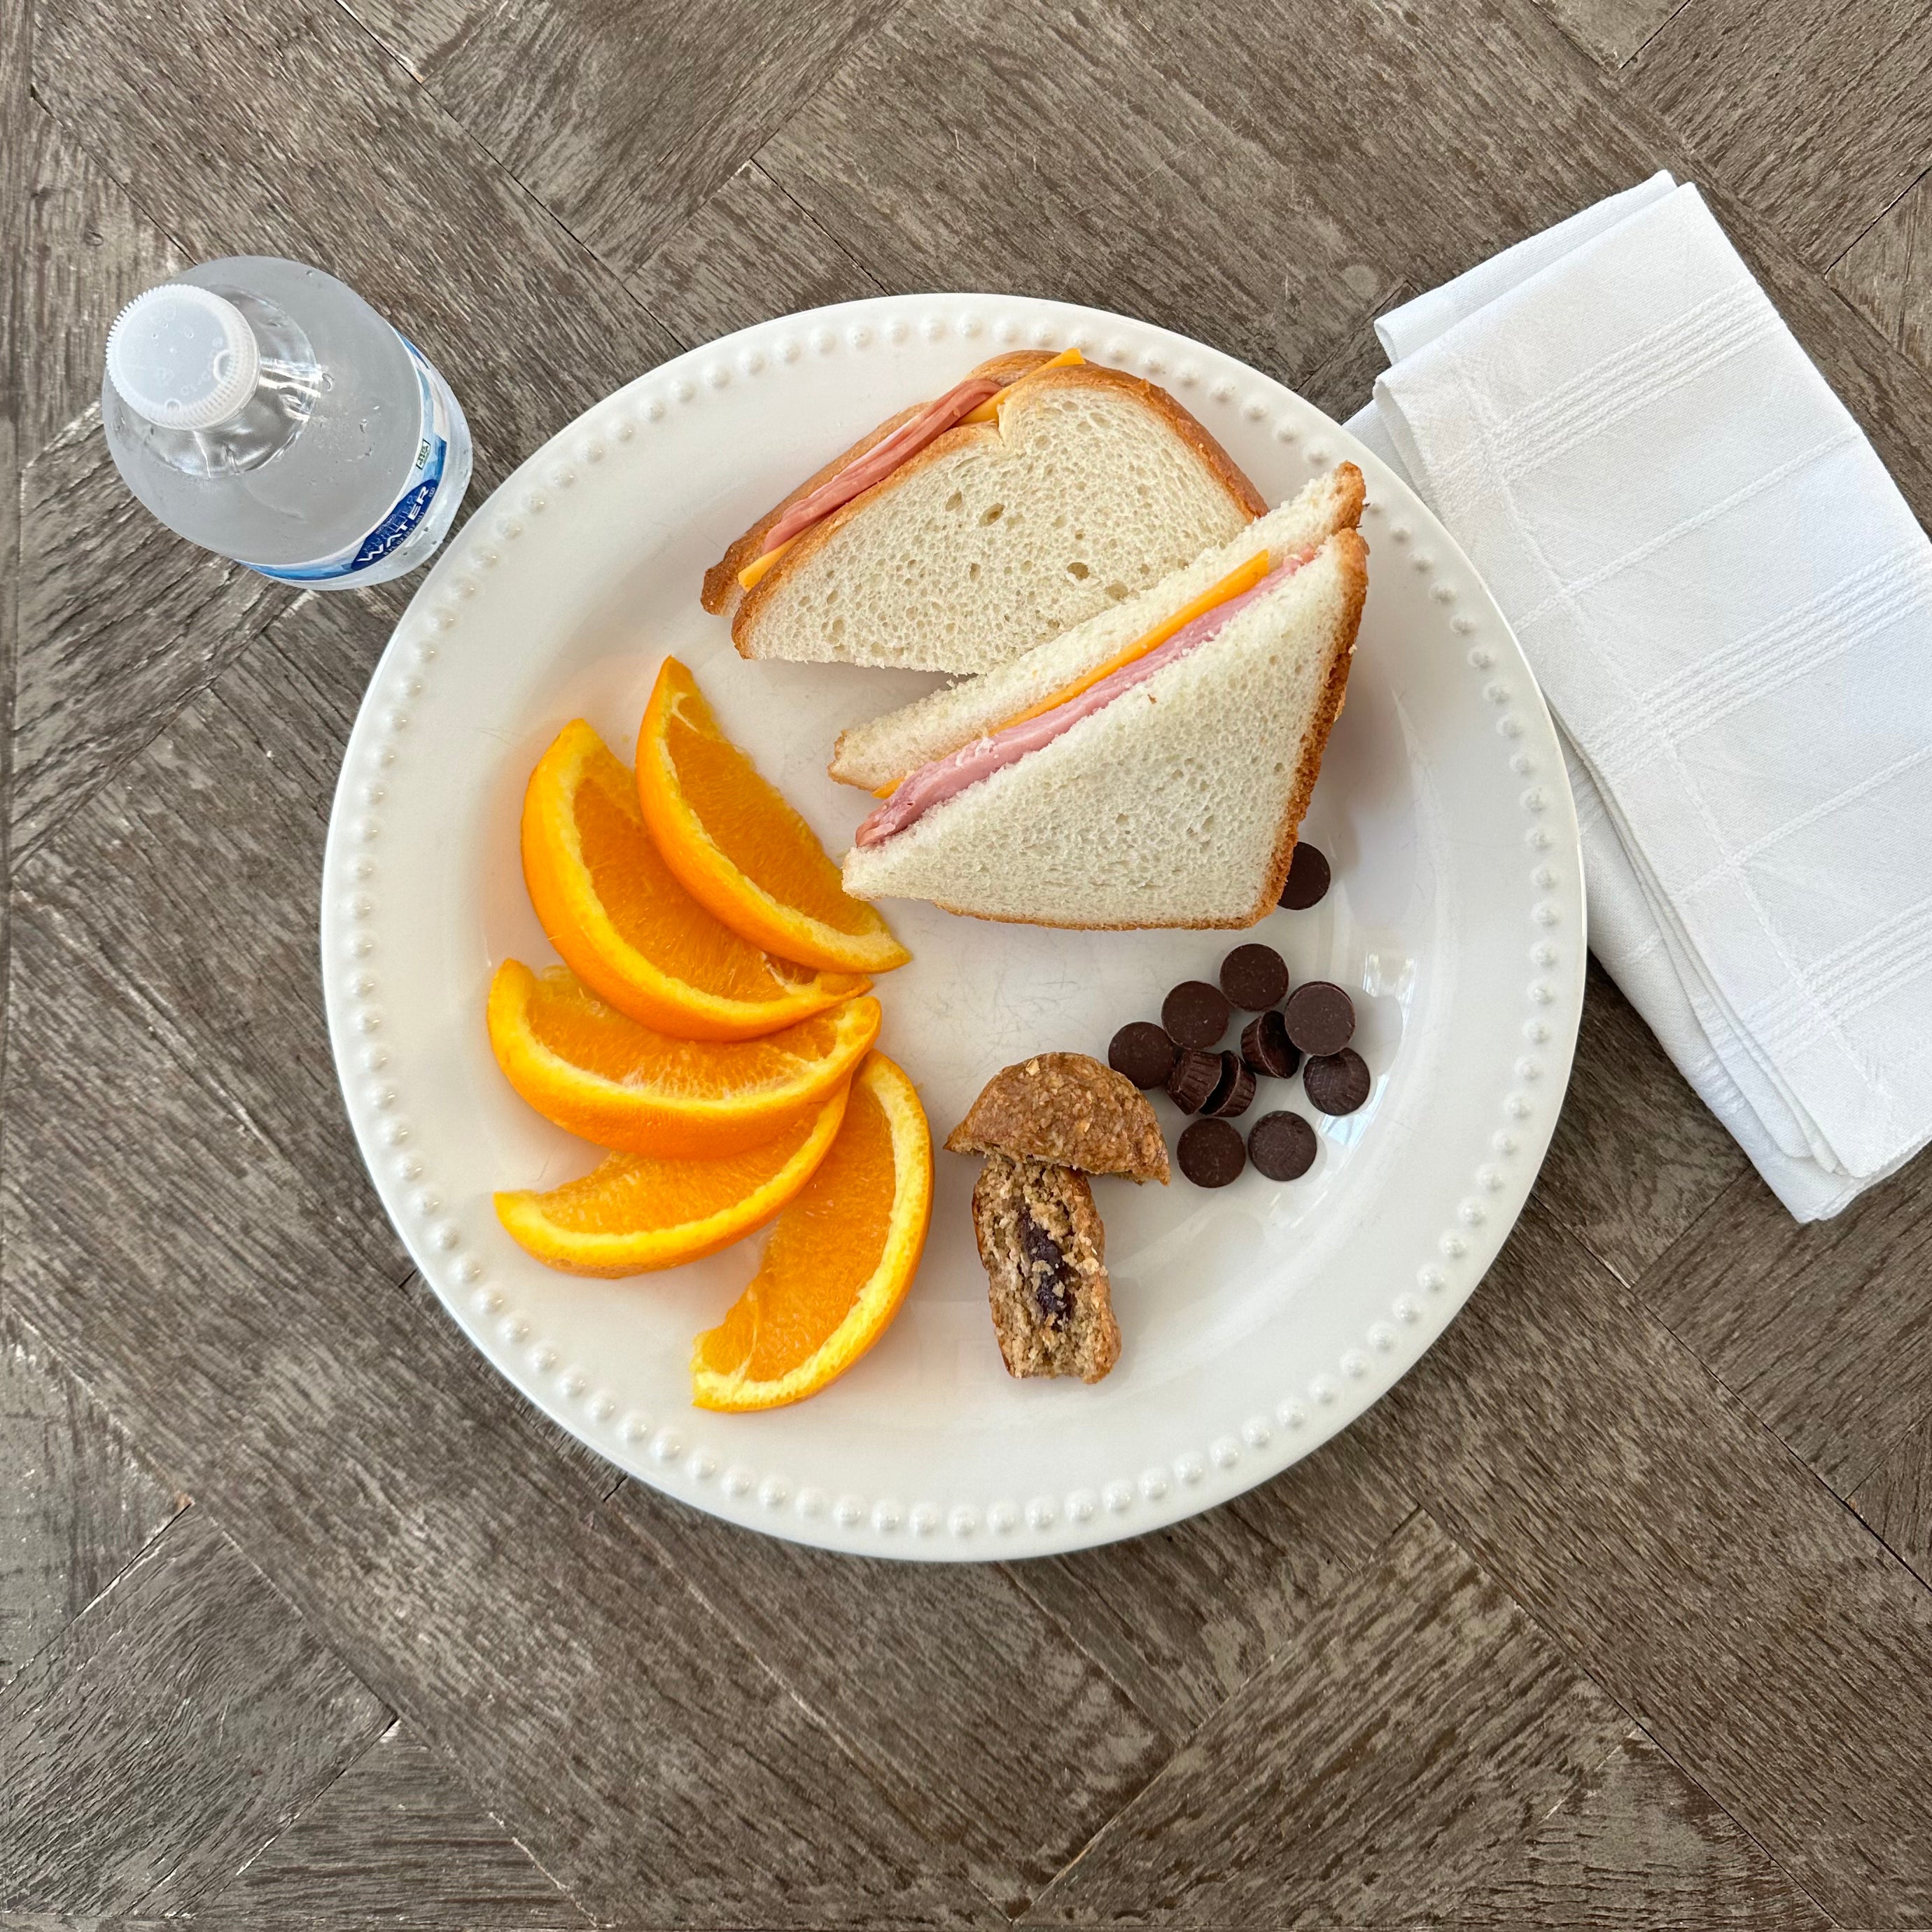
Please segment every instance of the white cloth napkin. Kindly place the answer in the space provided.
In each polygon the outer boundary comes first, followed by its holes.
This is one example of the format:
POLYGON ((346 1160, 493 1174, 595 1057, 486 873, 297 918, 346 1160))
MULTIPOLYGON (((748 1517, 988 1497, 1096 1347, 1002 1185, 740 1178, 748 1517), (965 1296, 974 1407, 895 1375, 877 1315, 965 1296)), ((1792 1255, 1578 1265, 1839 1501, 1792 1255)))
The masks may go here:
POLYGON ((1377 323, 1391 365, 1350 428, 1408 474, 1484 574, 1522 644, 1560 727, 1582 826, 1592 946, 1688 1079, 1798 1220, 1830 1216, 1932 1139, 1932 547, 1866 439, 1780 320, 1696 191, 1662 174, 1520 244, 1377 323))

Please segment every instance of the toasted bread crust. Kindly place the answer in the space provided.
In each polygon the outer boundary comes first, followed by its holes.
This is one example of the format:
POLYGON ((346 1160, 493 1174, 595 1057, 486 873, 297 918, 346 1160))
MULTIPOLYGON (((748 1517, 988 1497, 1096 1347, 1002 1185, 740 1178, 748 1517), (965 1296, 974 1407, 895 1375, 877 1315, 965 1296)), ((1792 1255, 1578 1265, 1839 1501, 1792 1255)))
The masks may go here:
POLYGON ((1304 738, 1302 754, 1293 788, 1284 808, 1263 890, 1246 916, 1220 920, 1154 920, 1108 922, 1051 919, 998 919, 940 900, 931 902, 949 913, 1005 924, 1024 924, 1060 929, 1101 931, 1150 930, 1166 928, 1201 930, 1246 928, 1276 908, 1292 857, 1300 827, 1318 775, 1328 737, 1342 708, 1367 589, 1368 546, 1357 530, 1345 529, 1330 538, 1340 547, 1341 565, 1348 579, 1347 616, 1341 630, 1344 640, 1336 651, 1313 720, 1304 738))
MULTIPOLYGON (((766 533, 790 506, 812 494, 924 409, 926 404, 914 404, 884 421, 796 487, 732 543, 719 560, 706 572, 700 597, 704 609, 714 614, 724 613, 741 593, 737 574, 760 555, 766 533)), ((1042 350, 1010 351, 982 363, 968 373, 1009 383, 1050 358, 1051 352, 1042 350)))
MULTIPOLYGON (((783 585, 789 573, 834 537, 850 519, 932 464, 967 446, 970 440, 997 440, 1001 433, 998 422, 976 424, 962 424, 944 434, 885 478, 800 535, 782 557, 738 602, 732 620, 733 640, 741 656, 758 658, 754 636, 760 612, 783 585)), ((1202 424, 1164 390, 1141 379, 1101 364, 1088 362, 1047 370, 1039 380, 1044 384, 1125 390, 1160 417, 1204 463, 1225 493, 1252 520, 1268 508, 1263 497, 1202 424)), ((994 374, 1001 358, 972 373, 994 374)), ((1029 352, 1038 362, 1048 359, 1046 352, 1029 352)), ((821 479, 849 460, 843 457, 821 479)))
POLYGON ((1367 592, 1368 546, 1358 530, 1350 529, 1336 534, 1348 583, 1347 614, 1343 628, 1346 640, 1336 652, 1313 724, 1304 737, 1302 757, 1294 789, 1282 814, 1267 884, 1246 924, 1256 923, 1278 906, 1304 818, 1317 780, 1328 736, 1341 712, 1367 592))

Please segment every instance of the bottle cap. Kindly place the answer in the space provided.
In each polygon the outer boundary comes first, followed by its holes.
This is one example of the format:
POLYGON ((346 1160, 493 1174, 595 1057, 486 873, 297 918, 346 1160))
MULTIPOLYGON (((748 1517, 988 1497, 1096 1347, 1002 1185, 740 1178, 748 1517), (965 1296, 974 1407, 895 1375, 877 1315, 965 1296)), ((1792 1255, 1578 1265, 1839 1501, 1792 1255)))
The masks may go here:
POLYGON ((229 420, 239 412, 255 391, 260 368, 259 346, 244 316, 232 303, 200 286, 176 282, 150 289, 124 307, 112 326, 106 344, 107 374, 114 388, 131 410, 160 426, 188 430, 204 430, 229 420))

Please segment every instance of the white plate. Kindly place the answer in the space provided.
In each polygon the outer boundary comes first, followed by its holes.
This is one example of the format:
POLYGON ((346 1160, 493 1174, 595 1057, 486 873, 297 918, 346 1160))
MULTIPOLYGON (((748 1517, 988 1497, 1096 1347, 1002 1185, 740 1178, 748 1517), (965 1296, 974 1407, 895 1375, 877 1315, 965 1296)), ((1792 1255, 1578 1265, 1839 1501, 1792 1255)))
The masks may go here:
POLYGON ((1564 1094, 1582 999, 1586 945, 1578 835, 1558 747, 1538 689, 1501 614, 1459 548, 1408 488, 1327 416, 1233 358, 1150 325, 1072 305, 1006 296, 934 294, 847 304, 759 326, 671 362, 596 406, 537 453, 472 517, 422 583, 375 673, 346 752, 326 846, 321 942, 331 1034, 349 1112, 382 1199, 423 1273, 476 1346, 542 1409, 624 1469, 695 1506, 764 1531, 856 1552, 956 1559, 1061 1552, 1148 1530, 1218 1504, 1294 1462, 1360 1413, 1418 1359, 1478 1282, 1523 1205, 1564 1094), (1250 933, 1076 934, 990 925, 896 902, 886 908, 915 961, 881 982, 885 1048, 912 1075, 940 1138, 999 1066, 1040 1049, 1090 1051, 1250 937, 1280 947, 1296 980, 1324 976, 1354 988, 1374 1094, 1356 1115, 1331 1122, 1306 1107, 1298 1083, 1268 1083, 1258 1103, 1307 1112, 1322 1135, 1316 1168, 1286 1186, 1250 1173, 1221 1192, 1097 1183, 1124 1353, 1099 1386, 1009 1379, 994 1346, 968 1208, 976 1162, 944 1154, 924 1264, 896 1324, 854 1370, 814 1400, 763 1416, 716 1416, 689 1405, 689 1348, 750 1276, 756 1240, 675 1272, 610 1283, 556 1275, 524 1256, 495 1220, 493 1188, 554 1184, 595 1158, 518 1100, 494 1065, 482 1019, 490 974, 503 958, 553 960, 520 879, 516 822, 527 773, 559 728, 583 715, 626 758, 661 655, 689 663, 722 718, 838 853, 869 802, 824 772, 836 730, 931 686, 916 674, 742 662, 696 597, 701 572, 757 514, 865 428, 1007 345, 1070 346, 1166 384, 1200 416, 1271 501, 1347 457, 1368 477, 1371 589, 1349 688, 1304 833, 1334 861, 1335 886, 1315 910, 1274 915, 1250 933))

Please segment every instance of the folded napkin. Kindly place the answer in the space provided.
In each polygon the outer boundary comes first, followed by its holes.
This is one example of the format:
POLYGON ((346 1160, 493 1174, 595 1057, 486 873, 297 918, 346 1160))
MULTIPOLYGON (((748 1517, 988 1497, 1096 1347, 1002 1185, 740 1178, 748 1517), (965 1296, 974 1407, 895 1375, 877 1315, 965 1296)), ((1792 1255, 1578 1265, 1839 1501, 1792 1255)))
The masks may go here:
POLYGON ((1581 820, 1592 948, 1792 1214, 1804 1221, 1832 1216, 1932 1138, 1932 547, 1864 436, 1792 338, 1694 188, 1661 174, 1508 250, 1377 323, 1391 366, 1351 428, 1406 472, 1473 559, 1513 625, 1558 722, 1581 820))

